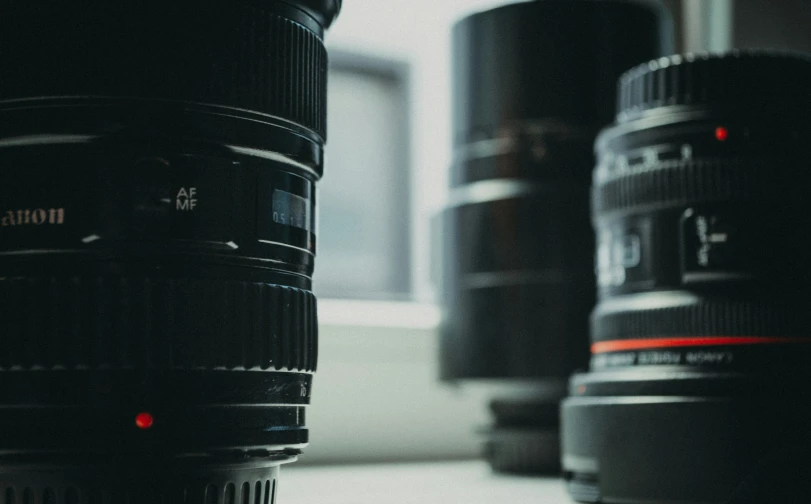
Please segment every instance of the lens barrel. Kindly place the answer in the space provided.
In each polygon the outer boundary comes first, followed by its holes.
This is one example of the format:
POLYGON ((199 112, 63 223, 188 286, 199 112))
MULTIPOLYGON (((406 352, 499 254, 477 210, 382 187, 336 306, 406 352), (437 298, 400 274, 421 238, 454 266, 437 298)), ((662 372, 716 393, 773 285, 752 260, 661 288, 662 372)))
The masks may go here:
POLYGON ((315 242, 315 185, 322 175, 325 130, 327 57, 321 36, 340 9, 340 1, 128 1, 95 2, 83 9, 65 4, 14 3, 0 18, 0 205, 0 493, 8 502, 97 503, 275 502, 279 464, 293 461, 309 439, 304 421, 317 359, 316 301, 311 291, 315 242))
POLYGON ((811 204, 807 197, 811 94, 811 60, 807 55, 761 52, 734 52, 722 55, 695 54, 652 61, 627 72, 619 81, 619 111, 616 123, 599 135, 596 145, 599 161, 594 172, 593 217, 597 235, 598 304, 592 315, 591 372, 574 376, 563 410, 563 463, 572 496, 583 502, 735 502, 801 502, 809 489, 803 475, 808 468, 808 394, 810 264, 805 256, 811 224, 811 204))
POLYGON ((471 379, 538 383, 535 393, 497 397, 491 405, 496 421, 486 448, 495 469, 519 472, 556 472, 558 417, 556 413, 570 373, 588 364, 588 314, 594 304, 593 237, 589 216, 589 187, 594 158, 592 146, 596 133, 613 118, 616 78, 629 67, 667 52, 673 47, 669 15, 659 8, 623 1, 568 1, 546 0, 504 6, 469 16, 455 25, 453 37, 453 107, 454 159, 451 171, 450 204, 441 216, 443 241, 442 293, 445 307, 441 344, 441 376, 447 380, 471 379))

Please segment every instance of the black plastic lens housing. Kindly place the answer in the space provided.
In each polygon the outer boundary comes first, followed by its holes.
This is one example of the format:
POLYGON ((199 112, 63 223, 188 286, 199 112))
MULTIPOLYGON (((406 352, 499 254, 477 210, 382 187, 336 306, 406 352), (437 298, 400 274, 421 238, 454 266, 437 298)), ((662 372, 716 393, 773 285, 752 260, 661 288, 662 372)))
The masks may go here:
POLYGON ((810 244, 811 206, 807 194, 811 173, 807 169, 811 131, 811 60, 807 55, 760 52, 735 52, 722 55, 695 54, 656 60, 633 69, 620 78, 618 121, 597 138, 598 163, 594 172, 593 217, 597 235, 598 304, 592 315, 591 372, 574 376, 563 410, 563 464, 572 496, 583 502, 642 503, 803 502, 807 497, 809 399, 809 310, 811 266, 804 252, 810 244))
POLYGON ((536 389, 520 396, 498 397, 490 406, 497 420, 487 450, 495 469, 520 472, 557 472, 559 459, 557 447, 558 409, 570 373, 588 364, 588 315, 594 303, 593 236, 589 216, 589 189, 594 158, 592 144, 599 129, 611 121, 614 109, 614 82, 628 67, 672 51, 671 19, 664 9, 623 1, 577 1, 545 0, 504 6, 468 16, 455 26, 453 37, 453 102, 454 160, 451 169, 450 205, 442 214, 443 262, 442 292, 445 310, 441 345, 441 374, 447 380, 469 379, 499 381, 511 386, 519 382, 533 381, 536 389))
POLYGON ((309 439, 304 421, 317 359, 316 301, 311 291, 315 245, 315 185, 322 173, 325 138, 327 56, 321 38, 340 8, 340 1, 177 1, 138 0, 78 6, 16 2, 0 15, 0 308, 0 490, 7 502, 96 503, 197 503, 275 502, 279 464, 293 461, 309 439))

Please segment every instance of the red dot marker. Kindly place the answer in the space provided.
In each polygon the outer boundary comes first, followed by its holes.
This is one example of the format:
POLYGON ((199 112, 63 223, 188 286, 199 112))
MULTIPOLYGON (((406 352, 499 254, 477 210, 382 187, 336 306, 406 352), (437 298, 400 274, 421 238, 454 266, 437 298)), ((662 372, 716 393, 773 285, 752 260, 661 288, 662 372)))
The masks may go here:
POLYGON ((719 141, 724 141, 728 139, 729 133, 727 128, 718 126, 715 130, 715 138, 719 141))
POLYGON ((136 426, 141 429, 147 429, 151 427, 154 423, 154 419, 151 413, 143 412, 136 415, 135 422, 136 426))

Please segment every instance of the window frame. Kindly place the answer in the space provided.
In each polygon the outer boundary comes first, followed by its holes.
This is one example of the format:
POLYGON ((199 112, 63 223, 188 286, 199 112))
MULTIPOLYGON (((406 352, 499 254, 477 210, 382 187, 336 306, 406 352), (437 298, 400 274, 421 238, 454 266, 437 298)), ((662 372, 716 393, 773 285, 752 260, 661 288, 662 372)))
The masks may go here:
MULTIPOLYGON (((386 81, 394 86, 397 96, 395 104, 397 111, 395 130, 402 141, 398 143, 397 152, 393 153, 395 168, 393 173, 395 186, 401 189, 392 192, 393 199, 391 203, 404 217, 402 227, 395 232, 396 242, 392 248, 396 251, 390 262, 395 268, 392 283, 397 288, 384 297, 405 301, 414 299, 415 273, 413 263, 414 244, 412 234, 414 228, 413 215, 414 202, 412 195, 412 132, 411 103, 413 90, 411 83, 412 78, 410 65, 406 62, 339 48, 330 48, 328 73, 339 72, 352 73, 367 77, 386 81)), ((352 299, 367 300, 378 300, 382 297, 377 293, 366 294, 358 292, 345 296, 352 299)), ((334 299, 344 298, 327 295, 322 296, 334 299)), ((328 138, 327 149, 327 157, 330 149, 328 138)))

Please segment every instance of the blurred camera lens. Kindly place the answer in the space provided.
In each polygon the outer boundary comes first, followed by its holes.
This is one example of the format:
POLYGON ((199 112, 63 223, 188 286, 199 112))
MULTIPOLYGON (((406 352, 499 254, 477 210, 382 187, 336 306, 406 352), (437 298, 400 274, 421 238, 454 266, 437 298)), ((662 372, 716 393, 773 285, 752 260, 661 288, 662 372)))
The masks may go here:
POLYGON ((615 125, 602 132, 595 144, 599 160, 594 173, 593 216, 596 229, 599 302, 592 316, 591 372, 575 376, 563 408, 563 463, 572 496, 582 502, 803 502, 807 496, 809 400, 808 384, 810 264, 806 256, 811 215, 807 189, 811 175, 806 167, 811 129, 811 59, 805 55, 734 51, 728 54, 675 56, 647 63, 626 73, 619 81, 619 111, 615 125))
POLYGON ((629 67, 671 50, 672 38, 669 15, 654 5, 617 1, 547 1, 518 3, 471 15, 456 24, 453 41, 454 162, 451 171, 450 204, 441 217, 444 257, 442 285, 445 307, 441 352, 441 376, 448 380, 470 379, 499 383, 491 409, 496 419, 485 449, 494 469, 518 472, 555 472, 559 466, 558 435, 559 402, 566 392, 566 380, 574 370, 588 365, 588 315, 594 303, 593 234, 589 217, 589 189, 594 158, 592 146, 597 131, 613 117, 616 78, 629 67))
POLYGON ((322 173, 327 57, 321 37, 340 9, 340 1, 126 1, 73 4, 15 2, 5 7, 0 20, 0 280, 0 492, 8 502, 95 503, 274 502, 279 464, 293 461, 308 439, 304 416, 317 357, 316 301, 310 289, 315 247, 314 223, 315 185, 322 173))

